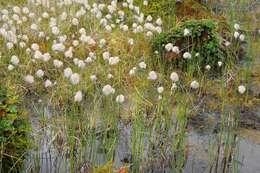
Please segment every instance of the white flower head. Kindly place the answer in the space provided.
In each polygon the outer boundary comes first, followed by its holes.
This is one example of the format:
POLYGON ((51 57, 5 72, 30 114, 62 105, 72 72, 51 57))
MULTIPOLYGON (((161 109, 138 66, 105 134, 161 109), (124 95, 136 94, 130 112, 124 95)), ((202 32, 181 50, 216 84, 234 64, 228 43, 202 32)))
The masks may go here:
POLYGON ((64 69, 64 75, 66 78, 70 78, 73 73, 71 69, 72 68, 66 67, 68 68, 64 69))
POLYGON ((25 81, 30 84, 34 83, 34 77, 31 75, 26 75, 24 78, 25 81))
POLYGON ((223 64, 222 61, 218 61, 218 65, 220 68, 223 64))
POLYGON ((11 64, 9 64, 7 68, 9 70, 7 71, 12 71, 14 68, 15 67, 11 64))
POLYGON ((18 65, 19 63, 20 62, 18 57, 16 56, 12 56, 11 59, 11 63, 14 65, 18 65))
POLYGON ((127 32, 129 30, 127 25, 122 25, 121 29, 123 30, 121 31, 127 32))
POLYGON ((173 44, 171 43, 169 43, 165 45, 165 49, 169 52, 173 50, 173 44))
POLYGON ((118 64, 120 60, 119 57, 110 57, 109 60, 109 65, 114 65, 118 64))
POLYGON ((164 89, 165 88, 161 86, 157 88, 157 91, 159 94, 163 93, 164 89))
POLYGON ((242 41, 242 43, 245 39, 245 35, 243 34, 242 33, 239 37, 240 41, 242 41))
POLYGON ((124 95, 120 94, 122 95, 118 95, 116 98, 116 102, 118 103, 122 103, 126 100, 125 99, 124 95))
POLYGON ((61 21, 63 21, 67 19, 67 13, 65 12, 63 12, 60 16, 61 21))
POLYGON ((85 60, 85 62, 89 64, 93 62, 93 59, 91 57, 87 57, 85 60))
POLYGON ((78 58, 74 58, 73 61, 75 65, 78 65, 79 59, 78 58))
POLYGON ((186 59, 191 59, 192 57, 190 53, 189 52, 185 52, 183 55, 183 58, 186 59))
POLYGON ((239 32, 235 31, 237 32, 234 32, 234 38, 237 39, 238 39, 240 35, 239 32))
POLYGON ((225 41, 224 44, 226 47, 230 46, 232 44, 228 41, 225 41))
POLYGON ((236 23, 237 24, 234 24, 235 31, 236 30, 240 30, 240 25, 236 23))
POLYGON ((184 31, 184 36, 190 36, 191 35, 191 31, 189 29, 185 28, 184 31))
POLYGON ((108 79, 112 79, 114 77, 110 72, 107 76, 108 79))
POLYGON ((52 80, 51 82, 49 79, 47 79, 44 84, 45 88, 48 88, 53 86, 52 80))
POLYGON ((106 25, 105 28, 107 32, 112 32, 112 27, 110 25, 106 25))
POLYGON ((86 32, 86 29, 85 28, 81 28, 80 27, 79 32, 82 36, 84 34, 85 36, 86 32))
POLYGON ((79 25, 79 20, 77 18, 73 18, 72 21, 72 25, 76 26, 79 25))
POLYGON ((153 36, 153 32, 152 31, 148 31, 146 34, 147 37, 152 37, 153 36))
POLYGON ((42 56, 42 60, 45 62, 49 61, 51 57, 52 56, 48 53, 44 53, 42 56))
POLYGON ((44 75, 44 71, 42 69, 38 69, 40 70, 37 70, 36 75, 38 78, 42 78, 44 75))
POLYGON ((115 93, 115 89, 110 85, 105 85, 102 90, 103 94, 106 96, 111 95, 109 94, 114 94, 115 93))
POLYGON ((109 60, 110 56, 110 53, 107 51, 102 54, 104 60, 109 60))
POLYGON ((70 80, 73 85, 75 85, 79 83, 80 81, 80 77, 78 73, 74 73, 70 76, 70 80))
POLYGON ((131 45, 135 44, 134 43, 134 39, 133 38, 129 38, 128 40, 128 44, 131 45))
POLYGON ((67 58, 72 58, 73 56, 73 48, 71 46, 66 52, 65 50, 64 56, 67 58))
POLYGON ((106 45, 106 40, 105 39, 101 39, 99 42, 99 47, 102 48, 106 45))
POLYGON ((141 62, 140 61, 139 66, 141 69, 146 69, 147 66, 145 62, 141 62))
POLYGON ((13 48, 14 46, 15 45, 11 42, 10 42, 6 43, 7 50, 8 48, 9 50, 13 48))
POLYGON ((35 51, 39 50, 39 45, 37 43, 33 43, 31 46, 31 49, 35 51))
POLYGON ((162 20, 163 19, 159 18, 156 20, 156 24, 160 26, 162 25, 162 20))
POLYGON ((95 75, 91 75, 90 77, 91 81, 95 82, 97 80, 97 76, 95 75))
POLYGON ((156 72, 154 71, 150 71, 148 75, 148 78, 146 79, 151 80, 156 80, 158 77, 156 72))
POLYGON ((172 53, 173 52, 177 54, 181 53, 180 52, 180 51, 178 46, 174 46, 172 49, 172 53))
POLYGON ((52 49, 53 51, 64 52, 65 50, 65 46, 61 43, 56 43, 52 45, 52 49))
POLYGON ((16 6, 13 7, 13 12, 19 14, 21 13, 21 11, 20 7, 16 6))
POLYGON ((73 40, 72 44, 75 48, 76 47, 79 45, 79 41, 77 40, 73 40))
POLYGON ((151 22, 153 19, 151 15, 148 15, 146 19, 148 22, 151 22))
POLYGON ((61 32, 60 31, 58 27, 56 26, 54 26, 50 29, 52 30, 52 34, 57 35, 61 32))
POLYGON ((19 43, 19 45, 21 48, 25 48, 26 44, 26 43, 22 41, 22 42, 19 43))
POLYGON ((36 59, 42 59, 43 56, 42 53, 38 50, 34 52, 33 58, 36 59))
POLYGON ((82 60, 78 60, 78 63, 77 64, 79 68, 83 69, 85 66, 86 65, 84 61, 82 60))
POLYGON ((33 24, 30 26, 31 30, 36 31, 38 30, 38 25, 34 24, 33 24))
POLYGON ((198 89, 199 87, 199 83, 195 80, 191 82, 190 87, 193 89, 198 89))
POLYGON ((74 97, 74 101, 77 102, 81 102, 83 97, 82 94, 82 92, 81 91, 77 91, 74 97))
POLYGON ((210 65, 206 65, 205 68, 205 69, 209 71, 211 68, 211 66, 210 65))
POLYGON ((246 90, 246 87, 244 85, 240 85, 238 88, 238 92, 241 94, 244 94, 246 90))
POLYGON ((54 66, 58 68, 60 68, 63 64, 63 62, 59 60, 55 59, 53 62, 54 66))
POLYGON ((28 14, 30 12, 28 8, 27 7, 23 7, 22 11, 24 14, 28 14))
POLYGON ((179 81, 179 77, 177 73, 176 72, 172 72, 170 76, 170 79, 174 82, 178 82, 179 81))
POLYGON ((46 19, 49 18, 49 14, 47 12, 43 12, 45 13, 42 13, 42 17, 46 19))
POLYGON ((129 72, 129 75, 132 76, 135 74, 136 70, 135 69, 131 69, 129 72))

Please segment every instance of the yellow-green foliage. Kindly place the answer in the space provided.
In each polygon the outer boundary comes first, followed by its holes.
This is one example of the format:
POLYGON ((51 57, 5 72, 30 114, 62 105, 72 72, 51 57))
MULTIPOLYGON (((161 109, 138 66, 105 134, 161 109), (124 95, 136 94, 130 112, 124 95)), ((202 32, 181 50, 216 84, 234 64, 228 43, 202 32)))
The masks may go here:
POLYGON ((27 0, 0 0, 0 6, 5 6, 14 4, 15 5, 19 5, 23 4, 27 2, 27 0))
POLYGON ((113 173, 113 163, 114 162, 110 161, 108 162, 104 165, 100 166, 99 167, 94 169, 94 173, 113 173))

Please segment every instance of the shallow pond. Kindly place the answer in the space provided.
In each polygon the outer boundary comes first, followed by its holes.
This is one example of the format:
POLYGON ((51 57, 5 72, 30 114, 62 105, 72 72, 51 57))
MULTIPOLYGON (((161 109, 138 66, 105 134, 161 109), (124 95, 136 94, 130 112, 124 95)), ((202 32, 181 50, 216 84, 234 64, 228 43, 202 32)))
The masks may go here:
MULTIPOLYGON (((104 143, 101 138, 97 138, 88 145, 78 148, 74 148, 73 153, 69 152, 72 150, 68 146, 64 145, 61 147, 55 143, 58 137, 58 133, 51 130, 51 124, 48 124, 48 121, 51 117, 51 111, 47 107, 43 110, 47 120, 47 126, 41 128, 39 121, 39 116, 36 111, 32 116, 32 124, 34 129, 35 139, 38 138, 36 142, 38 148, 31 151, 30 156, 26 163, 26 167, 27 171, 36 171, 43 173, 69 172, 73 169, 76 172, 87 172, 87 171, 91 165, 101 165, 106 163, 106 156, 107 152, 102 148, 104 143), (75 168, 70 168, 71 160, 71 153, 75 158, 73 164, 78 166, 75 168)), ((193 173, 210 172, 209 162, 210 162, 210 148, 212 141, 215 141, 216 135, 212 129, 206 128, 204 130, 198 129, 195 123, 190 123, 188 130, 186 141, 187 155, 184 168, 184 173, 193 173)), ((241 135, 237 139, 236 156, 232 156, 237 158, 238 168, 240 173, 255 173, 260 172, 260 166, 257 159, 260 158, 260 132, 255 130, 241 129, 241 135)), ((165 154, 165 157, 161 157, 160 149, 151 150, 148 144, 148 138, 144 136, 144 147, 143 151, 144 163, 140 166, 141 172, 154 173, 164 173, 171 172, 171 155, 165 154), (159 156, 151 160, 147 158, 152 155, 150 151, 153 151, 153 156, 159 156)), ((114 167, 118 168, 126 164, 131 164, 132 160, 132 145, 131 141, 132 131, 132 126, 119 123, 118 127, 120 130, 114 153, 114 167)), ((170 151, 170 146, 166 146, 163 151, 170 151)), ((216 170, 221 171, 221 163, 216 170)), ((212 123, 216 125, 218 123, 212 123)))

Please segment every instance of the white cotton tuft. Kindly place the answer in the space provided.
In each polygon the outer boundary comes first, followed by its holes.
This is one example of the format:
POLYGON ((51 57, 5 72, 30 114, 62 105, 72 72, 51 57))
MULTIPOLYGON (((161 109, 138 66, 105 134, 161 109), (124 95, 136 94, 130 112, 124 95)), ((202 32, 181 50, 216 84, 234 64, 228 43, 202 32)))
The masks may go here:
POLYGON ((70 78, 71 83, 74 85, 78 84, 80 81, 80 77, 78 73, 75 73, 71 75, 70 78))
POLYGON ((178 82, 179 81, 179 77, 177 73, 176 72, 172 72, 170 76, 170 79, 174 82, 178 82))
POLYGON ((26 75, 24 78, 25 81, 30 84, 34 83, 34 77, 31 75, 26 75))
POLYGON ((238 88, 238 92, 241 94, 244 94, 246 90, 246 87, 244 85, 240 85, 238 88))
POLYGON ((122 103, 126 100, 125 99, 124 95, 120 94, 122 95, 118 95, 116 98, 116 102, 118 103, 122 103))
POLYGON ((195 80, 191 82, 190 87, 193 89, 198 89, 199 87, 199 83, 195 80))
POLYGON ((114 94, 115 93, 115 89, 110 85, 105 85, 102 90, 103 94, 106 96, 111 95, 109 94, 114 94))
POLYGON ((77 91, 74 97, 74 101, 77 102, 81 102, 82 100, 82 96, 83 98, 82 93, 81 91, 77 91))
POLYGON ((151 80, 156 80, 157 78, 157 73, 155 71, 151 71, 150 73, 149 71, 148 78, 146 79, 151 80))
POLYGON ((20 62, 18 57, 16 56, 12 56, 11 59, 11 63, 14 65, 18 65, 19 63, 20 62))
POLYGON ((36 75, 38 78, 42 78, 44 75, 44 71, 40 69, 38 71, 37 69, 36 75))

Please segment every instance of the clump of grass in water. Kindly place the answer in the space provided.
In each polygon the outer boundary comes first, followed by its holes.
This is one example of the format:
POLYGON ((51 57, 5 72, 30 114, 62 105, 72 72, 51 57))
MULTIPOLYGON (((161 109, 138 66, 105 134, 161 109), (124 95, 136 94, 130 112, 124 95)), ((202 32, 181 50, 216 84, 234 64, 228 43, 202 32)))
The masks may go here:
POLYGON ((185 105, 179 104, 176 108, 176 125, 174 131, 173 145, 172 148, 174 156, 173 161, 173 171, 176 172, 183 172, 184 167, 186 159, 185 147, 186 145, 186 138, 187 118, 188 120, 187 112, 187 108, 185 105))

